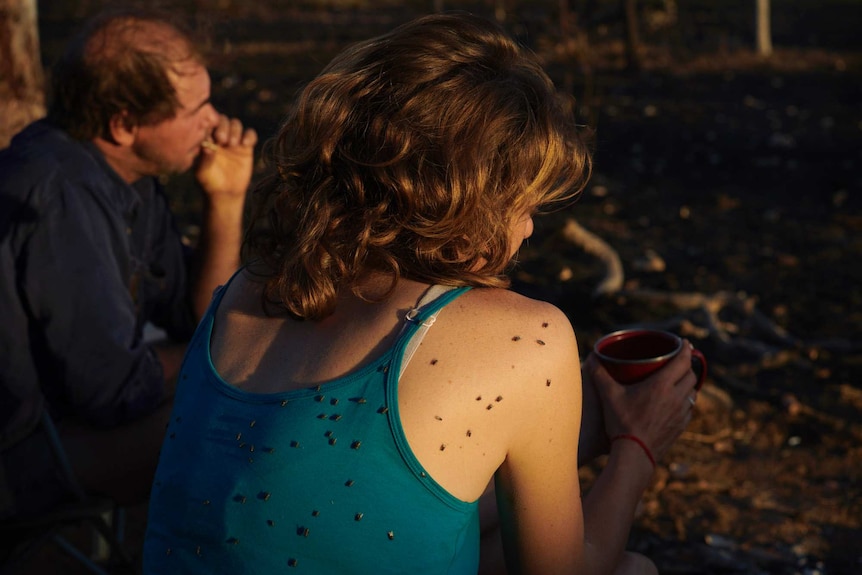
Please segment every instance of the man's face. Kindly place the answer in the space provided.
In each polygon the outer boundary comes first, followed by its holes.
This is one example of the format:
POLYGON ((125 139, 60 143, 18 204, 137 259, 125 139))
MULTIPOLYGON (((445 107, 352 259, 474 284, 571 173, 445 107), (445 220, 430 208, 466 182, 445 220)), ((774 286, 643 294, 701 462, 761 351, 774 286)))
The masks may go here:
POLYGON ((219 116, 210 102, 210 78, 207 69, 199 63, 190 60, 176 65, 169 75, 176 91, 179 107, 174 117, 155 124, 140 126, 134 145, 134 151, 143 165, 143 171, 148 175, 159 175, 185 172, 192 166, 201 149, 202 142, 208 139, 217 125, 219 116))

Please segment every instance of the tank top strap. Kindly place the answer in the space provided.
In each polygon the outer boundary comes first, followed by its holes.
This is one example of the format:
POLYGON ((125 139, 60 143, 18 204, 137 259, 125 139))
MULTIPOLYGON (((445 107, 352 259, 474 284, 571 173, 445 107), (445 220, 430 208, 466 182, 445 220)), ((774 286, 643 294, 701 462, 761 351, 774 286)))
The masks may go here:
POLYGON ((405 317, 405 322, 400 335, 409 337, 401 362, 399 377, 404 371, 430 328, 434 323, 440 311, 453 300, 470 289, 470 286, 464 287, 445 286, 435 284, 428 289, 414 308, 408 311, 405 317))
POLYGON ((230 277, 225 283, 218 286, 214 289, 210 302, 206 311, 205 315, 215 315, 215 311, 218 307, 223 297, 233 280, 246 269, 245 266, 240 266, 230 277))

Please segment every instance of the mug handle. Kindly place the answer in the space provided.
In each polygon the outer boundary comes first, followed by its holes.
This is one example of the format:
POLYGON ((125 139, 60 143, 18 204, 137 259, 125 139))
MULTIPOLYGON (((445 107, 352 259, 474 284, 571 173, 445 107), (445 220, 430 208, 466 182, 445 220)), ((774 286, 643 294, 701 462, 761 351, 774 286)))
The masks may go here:
POLYGON ((696 349, 692 349, 692 356, 691 360, 692 368, 698 378, 695 386, 695 390, 700 390, 705 380, 707 372, 707 363, 704 354, 696 349))

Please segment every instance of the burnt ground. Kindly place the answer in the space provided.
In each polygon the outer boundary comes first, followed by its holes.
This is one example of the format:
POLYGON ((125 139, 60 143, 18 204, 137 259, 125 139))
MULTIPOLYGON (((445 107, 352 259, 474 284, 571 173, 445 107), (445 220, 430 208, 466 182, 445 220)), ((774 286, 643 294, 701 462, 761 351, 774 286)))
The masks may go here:
MULTIPOLYGON (((694 421, 670 454, 647 497, 632 541, 669 573, 860 573, 862 449, 862 406, 860 330, 860 267, 853 262, 860 252, 860 152, 859 77, 833 70, 727 69, 727 64, 693 72, 658 71, 613 85, 601 98, 594 184, 570 213, 618 250, 627 273, 626 290, 652 289, 670 292, 744 292, 764 315, 787 331, 794 343, 780 344, 754 335, 743 319, 725 309, 730 339, 768 344, 765 357, 743 349, 728 354, 715 339, 673 323, 707 354, 712 370, 694 421)), ((552 281, 543 287, 554 293, 574 322, 585 351, 600 333, 629 323, 665 324, 680 314, 676 308, 643 305, 635 296, 593 300, 585 289, 552 281)), ((568 261, 546 255, 556 246, 566 257, 572 250, 559 241, 555 225, 547 237, 536 242, 524 267, 539 284, 540 262, 549 262, 548 278, 570 269, 589 270, 593 261, 577 253, 568 261)), ((697 325, 704 318, 686 314, 697 325)))
POLYGON ((668 456, 644 502, 631 544, 653 558, 663 573, 862 573, 862 448, 861 266, 853 262, 862 250, 860 199, 860 77, 815 56, 806 61, 805 52, 780 53, 771 67, 755 64, 744 54, 631 76, 614 73, 595 79, 596 175, 580 201, 564 214, 553 214, 526 252, 517 286, 554 300, 571 316, 585 353, 600 334, 630 324, 662 325, 684 334, 705 352, 712 368, 693 423, 668 456), (757 332, 742 315, 727 308, 718 314, 729 339, 742 347, 728 350, 713 334, 707 337, 698 329, 707 325, 703 315, 644 303, 635 294, 646 289, 671 293, 740 294, 790 337, 783 344, 757 332), (619 251, 626 274, 625 295, 595 300, 589 292, 600 276, 594 260, 560 240, 561 218, 572 216, 619 251))
MULTIPOLYGON (((712 42, 679 33, 666 42, 650 42, 641 72, 624 71, 613 26, 591 34, 590 50, 578 52, 560 42, 549 15, 535 8, 512 15, 508 25, 543 57, 553 78, 577 96, 584 122, 595 130, 595 176, 576 205, 541 219, 514 275, 514 289, 557 303, 573 320, 584 355, 600 334, 631 324, 663 325, 685 335, 706 353, 711 371, 698 403, 696 417, 659 469, 638 515, 630 545, 653 558, 665 574, 727 573, 854 574, 862 572, 862 258, 862 51, 856 38, 825 47, 821 40, 860 16, 843 8, 816 12, 819 32, 808 26, 801 41, 780 17, 776 54, 767 62, 752 55, 742 33, 723 31, 712 42), (735 294, 782 331, 781 339, 758 331, 744 312, 723 308, 713 333, 702 311, 645 303, 637 294, 646 289, 673 294, 735 294), (566 242, 560 232, 568 216, 601 237, 620 254, 625 273, 624 293, 595 298, 591 293, 602 273, 598 260, 566 242)), ((250 13, 227 1, 236 11, 206 18, 214 32, 214 101, 268 137, 272 134, 298 86, 312 76, 344 43, 373 35, 419 12, 406 8, 250 13)), ((44 13, 41 39, 48 60, 66 38, 75 14, 44 13)), ((185 223, 194 226, 195 199, 181 192, 182 179, 170 182, 185 223)), ((141 538, 143 509, 132 509, 128 543, 134 547, 141 538)), ((42 561, 35 572, 48 574, 55 559, 42 561)), ((600 463, 583 471, 588 484, 600 463)), ((60 560, 56 572, 71 573, 69 564, 60 560)))

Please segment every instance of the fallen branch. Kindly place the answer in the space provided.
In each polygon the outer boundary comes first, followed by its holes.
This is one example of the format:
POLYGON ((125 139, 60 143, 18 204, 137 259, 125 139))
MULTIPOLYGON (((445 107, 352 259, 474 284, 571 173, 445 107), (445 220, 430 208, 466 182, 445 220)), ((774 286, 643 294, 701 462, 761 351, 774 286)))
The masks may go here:
POLYGON ((618 253, 600 237, 585 228, 572 218, 568 218, 562 232, 564 239, 570 243, 580 248, 586 253, 597 258, 605 266, 605 274, 593 291, 593 296, 597 297, 609 295, 619 292, 622 288, 624 279, 623 267, 618 253))
POLYGON ((621 259, 615 249, 597 235, 585 228, 572 218, 567 218, 561 236, 569 243, 597 259, 604 267, 604 274, 592 292, 596 298, 613 296, 624 300, 641 302, 652 306, 677 309, 679 314, 649 326, 677 332, 681 335, 714 344, 713 355, 728 363, 756 363, 762 369, 776 369, 792 363, 805 368, 812 366, 809 357, 816 357, 818 351, 844 352, 862 347, 846 340, 837 339, 805 342, 793 336, 757 308, 757 298, 743 292, 722 291, 711 294, 696 292, 671 292, 646 289, 624 289, 624 273, 621 259))

